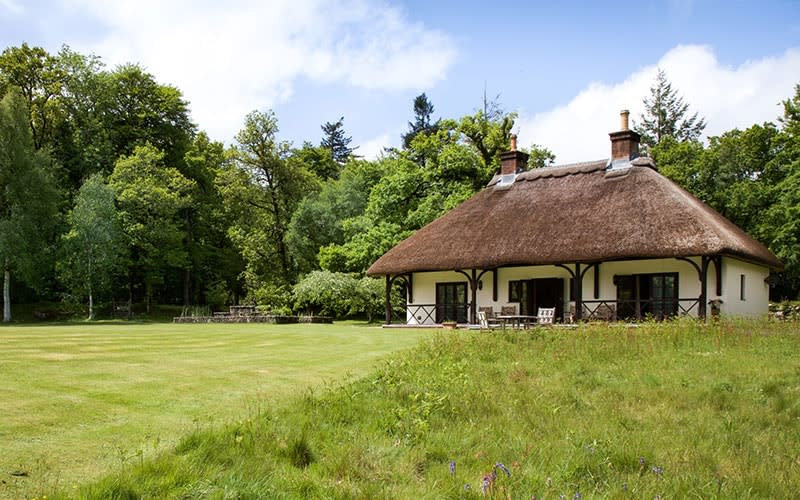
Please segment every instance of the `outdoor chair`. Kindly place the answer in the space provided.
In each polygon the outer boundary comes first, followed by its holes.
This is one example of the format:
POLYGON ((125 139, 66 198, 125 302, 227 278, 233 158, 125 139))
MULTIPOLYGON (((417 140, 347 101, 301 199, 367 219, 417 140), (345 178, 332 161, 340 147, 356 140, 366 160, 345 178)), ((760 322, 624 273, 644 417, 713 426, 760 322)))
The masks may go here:
POLYGON ((496 318, 492 306, 486 306, 482 307, 479 307, 479 313, 484 312, 487 322, 489 328, 498 327, 500 326, 500 322, 496 318))
POLYGON ((489 330, 490 328, 487 316, 485 311, 478 311, 477 314, 478 321, 481 330, 489 330))
POLYGON ((516 310, 516 306, 511 305, 513 306, 502 306, 500 315, 503 316, 512 316, 517 314, 516 310))
POLYGON ((555 308, 539 308, 537 315, 537 323, 541 325, 552 325, 554 320, 555 308))

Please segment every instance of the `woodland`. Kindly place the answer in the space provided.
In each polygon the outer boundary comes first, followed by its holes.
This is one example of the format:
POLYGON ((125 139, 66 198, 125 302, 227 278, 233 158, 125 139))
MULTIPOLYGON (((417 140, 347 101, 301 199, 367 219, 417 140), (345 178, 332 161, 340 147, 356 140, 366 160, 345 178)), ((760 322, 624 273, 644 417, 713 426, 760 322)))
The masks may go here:
MULTIPOLYGON (((272 311, 371 317, 382 309, 384 282, 365 277, 367 267, 396 243, 482 189, 499 168, 499 153, 507 149, 517 115, 504 109, 497 98, 477 102, 474 113, 457 118, 434 118, 434 105, 424 93, 414 99, 407 130, 397 148, 386 149, 377 159, 363 159, 345 129, 345 117, 320 125, 320 136, 296 145, 280 137, 279 119, 270 109, 249 112, 230 146, 209 136, 194 123, 180 88, 160 82, 137 63, 108 68, 98 56, 81 54, 65 46, 56 54, 24 44, 4 49, 0 55, 0 258, 3 268, 4 322, 12 319, 11 303, 52 304, 72 308, 91 318, 108 313, 114 303, 138 304, 145 313, 158 304, 217 310, 231 304, 254 303, 272 311)), ((647 96, 641 96, 646 110, 633 124, 642 137, 643 152, 653 157, 662 172, 764 243, 783 261, 786 270, 770 278, 772 300, 796 300, 800 291, 800 85, 786 98, 774 121, 709 137, 701 136, 706 122, 686 104, 661 71, 647 96)), ((529 168, 543 168, 557 161, 546 145, 531 144, 529 168)))

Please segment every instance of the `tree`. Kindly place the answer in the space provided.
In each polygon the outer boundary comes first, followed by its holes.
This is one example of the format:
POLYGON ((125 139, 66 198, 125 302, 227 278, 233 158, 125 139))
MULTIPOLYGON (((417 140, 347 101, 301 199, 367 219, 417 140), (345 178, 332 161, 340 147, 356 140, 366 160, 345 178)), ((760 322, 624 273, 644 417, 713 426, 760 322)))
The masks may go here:
POLYGON ((490 176, 499 169, 499 153, 509 150, 511 130, 517 117, 516 113, 498 113, 486 114, 483 110, 479 110, 476 114, 463 117, 459 122, 458 131, 465 136, 468 143, 477 150, 481 157, 484 171, 490 176))
POLYGON ((227 237, 227 230, 232 224, 223 207, 224 203, 215 181, 230 160, 222 143, 210 140, 206 132, 200 132, 195 137, 184 158, 184 175, 195 183, 190 193, 191 201, 182 211, 180 215, 184 225, 185 235, 185 245, 188 259, 183 272, 183 306, 205 302, 210 294, 236 296, 240 290, 238 277, 243 270, 244 264, 227 237))
POLYGON ((346 136, 343 126, 343 115, 337 122, 333 123, 327 122, 321 126, 324 135, 321 141, 320 147, 330 150, 332 158, 335 162, 341 165, 347 162, 356 148, 348 147, 352 141, 352 137, 346 136))
POLYGON ((223 196, 225 207, 232 222, 227 234, 246 262, 246 279, 248 290, 251 294, 264 287, 282 287, 292 283, 295 275, 295 266, 287 246, 286 237, 291 218, 299 202, 307 195, 317 190, 317 181, 300 158, 292 155, 291 144, 277 139, 278 127, 277 119, 272 111, 262 112, 254 111, 247 115, 243 129, 236 135, 237 143, 231 153, 233 161, 221 171, 216 183, 223 196))
POLYGON ((306 140, 301 148, 293 150, 291 155, 295 156, 307 166, 309 171, 318 177, 322 181, 330 179, 338 179, 343 167, 333 159, 333 154, 330 149, 322 146, 315 146, 306 140))
POLYGON ((771 187, 764 197, 772 202, 759 219, 759 235, 782 261, 785 267, 775 290, 778 299, 800 299, 800 85, 798 84, 792 97, 782 102, 783 106, 783 115, 779 117, 780 129, 773 142, 775 149, 774 159, 764 168, 763 177, 769 180, 771 187))
POLYGON ((524 151, 529 154, 529 158, 527 166, 530 169, 551 166, 555 161, 555 155, 552 151, 545 147, 537 144, 532 144, 531 149, 524 151))
POLYGON ((414 121, 408 123, 409 129, 407 133, 402 135, 403 147, 408 150, 415 137, 419 134, 430 134, 436 131, 440 121, 432 122, 432 117, 434 110, 434 106, 427 97, 424 92, 415 98, 413 103, 414 117, 414 121))
POLYGON ((110 174, 117 157, 111 142, 111 128, 107 122, 110 115, 108 111, 114 90, 111 85, 103 64, 99 57, 82 55, 65 46, 58 54, 59 61, 66 73, 66 77, 60 100, 64 116, 57 124, 52 145, 53 153, 64 170, 67 190, 71 193, 76 192, 87 178, 96 173, 110 174))
POLYGON ((31 47, 24 43, 19 47, 6 48, 0 56, 0 95, 4 95, 9 87, 14 86, 20 89, 26 102, 29 113, 29 124, 32 134, 33 144, 36 149, 42 148, 50 137, 59 112, 58 99, 61 94, 66 78, 66 74, 58 59, 40 47, 31 47))
POLYGON ((189 116, 188 104, 183 98, 181 91, 175 87, 157 83, 154 77, 137 65, 127 64, 119 67, 111 73, 104 75, 106 86, 112 91, 106 97, 109 101, 98 103, 103 109, 104 122, 109 131, 111 144, 115 158, 125 155, 131 155, 136 146, 142 146, 148 143, 164 153, 164 160, 167 165, 181 169, 184 156, 190 146, 195 127, 189 116))
POLYGON ((319 268, 318 255, 321 248, 333 244, 339 245, 345 243, 344 221, 363 213, 367 205, 370 190, 383 176, 383 162, 352 161, 343 169, 339 178, 335 180, 331 179, 324 183, 319 193, 312 193, 302 200, 293 214, 287 235, 287 244, 296 262, 298 272, 302 275, 319 268))
POLYGON ((641 135, 641 142, 645 149, 657 145, 666 137, 671 137, 680 142, 698 139, 706 126, 705 118, 699 118, 697 112, 688 117, 689 106, 672 86, 663 70, 659 69, 654 84, 650 89, 650 95, 643 99, 645 110, 640 116, 640 123, 633 128, 641 135))
POLYGON ((29 115, 25 99, 18 90, 11 90, 0 100, 0 260, 4 273, 3 296, 4 305, 3 322, 11 321, 10 285, 12 273, 29 285, 36 286, 41 284, 40 279, 44 270, 48 269, 48 253, 52 246, 52 235, 57 219, 58 194, 51 177, 52 162, 45 150, 36 150, 29 122, 29 115))
POLYGON ((190 194, 195 187, 195 183, 181 174, 177 169, 163 165, 165 154, 150 144, 135 147, 132 155, 122 157, 117 161, 109 182, 116 195, 122 227, 131 251, 133 267, 130 274, 130 294, 137 275, 143 280, 148 311, 152 299, 154 286, 163 283, 165 272, 169 267, 184 269, 187 264, 187 253, 184 246, 185 230, 180 215, 183 210, 189 207, 192 201, 190 194))
POLYGON ((81 298, 88 297, 88 319, 93 319, 95 298, 109 291, 115 274, 121 269, 126 252, 122 231, 116 210, 114 193, 112 189, 106 185, 101 174, 94 174, 82 185, 76 198, 75 206, 68 217, 70 230, 62 237, 63 245, 63 257, 60 261, 58 267, 61 279, 73 293, 81 298))

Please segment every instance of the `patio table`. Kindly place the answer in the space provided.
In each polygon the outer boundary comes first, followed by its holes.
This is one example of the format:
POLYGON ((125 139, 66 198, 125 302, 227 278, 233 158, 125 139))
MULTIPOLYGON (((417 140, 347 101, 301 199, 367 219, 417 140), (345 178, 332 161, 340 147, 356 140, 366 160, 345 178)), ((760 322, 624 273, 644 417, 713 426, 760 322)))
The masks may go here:
POLYGON ((507 324, 516 329, 527 329, 532 324, 536 324, 538 317, 531 315, 499 315, 496 319, 500 320, 503 329, 505 330, 507 324))

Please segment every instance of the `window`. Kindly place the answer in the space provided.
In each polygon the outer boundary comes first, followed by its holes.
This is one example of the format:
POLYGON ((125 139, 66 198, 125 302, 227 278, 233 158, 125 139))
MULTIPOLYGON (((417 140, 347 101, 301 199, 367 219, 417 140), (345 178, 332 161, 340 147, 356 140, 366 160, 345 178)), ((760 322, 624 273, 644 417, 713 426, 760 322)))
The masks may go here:
POLYGON ((652 316, 659 319, 677 315, 678 309, 678 273, 659 273, 655 274, 641 274, 620 276, 616 277, 618 309, 618 318, 641 318, 647 316, 652 316))
POLYGON ((523 293, 522 288, 523 281, 519 280, 515 281, 509 281, 509 295, 508 302, 520 302, 523 293))
POLYGON ((741 302, 746 300, 745 289, 745 283, 746 279, 744 274, 740 274, 740 298, 741 302))

